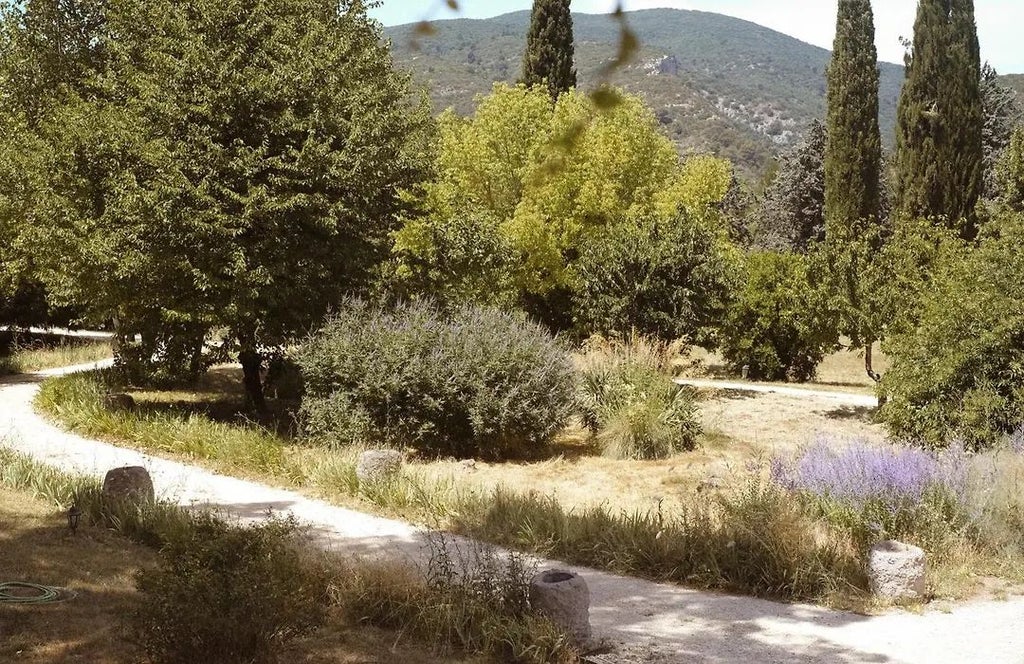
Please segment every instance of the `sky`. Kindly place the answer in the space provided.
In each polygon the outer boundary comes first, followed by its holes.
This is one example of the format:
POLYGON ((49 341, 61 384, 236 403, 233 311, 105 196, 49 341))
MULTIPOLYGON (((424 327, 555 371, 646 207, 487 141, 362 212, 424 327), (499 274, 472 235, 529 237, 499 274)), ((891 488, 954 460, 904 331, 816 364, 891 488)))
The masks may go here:
MULTIPOLYGON (((667 7, 715 12, 749 20, 821 47, 831 48, 835 30, 836 2, 827 0, 623 0, 624 10, 634 10, 667 7)), ((1020 43, 1020 31, 1024 21, 1024 0, 975 0, 976 17, 983 61, 987 60, 1001 73, 1024 73, 1024 48, 1020 43)), ((457 12, 447 9, 445 0, 382 0, 382 5, 369 12, 385 25, 397 25, 426 19, 465 18, 484 18, 530 8, 532 0, 457 0, 461 10, 457 12)), ((900 37, 912 37, 917 1, 913 0, 875 0, 874 7, 877 43, 880 60, 902 64, 904 49, 900 43, 900 37)), ((571 0, 572 11, 584 13, 607 13, 616 7, 616 0, 571 0)))

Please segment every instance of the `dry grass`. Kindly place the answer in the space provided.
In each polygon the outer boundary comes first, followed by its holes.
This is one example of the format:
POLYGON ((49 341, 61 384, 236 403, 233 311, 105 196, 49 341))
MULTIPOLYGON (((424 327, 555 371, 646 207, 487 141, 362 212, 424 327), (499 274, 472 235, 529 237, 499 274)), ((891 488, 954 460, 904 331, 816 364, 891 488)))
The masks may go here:
POLYGON ((54 604, 1 606, 0 614, 0 661, 35 662, 84 662, 100 664, 138 660, 139 653, 126 639, 120 628, 120 618, 131 610, 137 600, 131 575, 141 566, 154 564, 155 553, 132 543, 105 529, 82 527, 74 537, 67 531, 65 517, 47 504, 31 498, 26 494, 0 487, 0 580, 30 582, 68 588, 78 594, 72 599, 54 604))
MULTIPOLYGON (((843 349, 826 356, 818 368, 816 377, 811 382, 799 384, 785 383, 791 387, 805 387, 809 389, 873 394, 875 385, 865 372, 863 351, 843 349)), ((711 352, 699 347, 694 347, 675 360, 674 367, 677 373, 689 377, 714 378, 735 381, 740 378, 728 372, 724 359, 719 354, 711 352)), ((884 374, 889 366, 889 359, 880 351, 880 345, 876 342, 873 352, 873 364, 876 372, 884 374)))
MULTIPOLYGON (((134 575, 139 568, 155 565, 156 553, 105 528, 82 526, 74 536, 68 533, 63 513, 55 512, 51 505, 5 487, 0 488, 0 580, 31 582, 67 588, 77 594, 67 601, 41 605, 2 605, 0 611, 0 662, 110 664, 142 661, 142 653, 130 640, 121 622, 136 607, 139 597, 134 587, 134 575)), ((378 664, 401 662, 408 664, 440 664, 444 662, 482 664, 483 660, 434 655, 395 632, 354 624, 354 617, 332 607, 325 628, 288 646, 282 661, 311 663, 378 664)))

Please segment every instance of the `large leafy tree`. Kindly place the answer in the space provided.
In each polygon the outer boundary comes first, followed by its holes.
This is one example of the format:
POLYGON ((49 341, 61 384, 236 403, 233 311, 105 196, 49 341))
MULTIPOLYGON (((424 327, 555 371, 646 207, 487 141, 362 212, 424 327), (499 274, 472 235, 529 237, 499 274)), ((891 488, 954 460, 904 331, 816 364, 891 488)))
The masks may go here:
POLYGON ((399 193, 422 178, 423 128, 428 120, 425 108, 408 100, 407 77, 395 71, 376 24, 367 19, 362 3, 319 0, 190 0, 186 2, 126 0, 109 5, 98 41, 106 62, 87 76, 98 93, 59 104, 51 115, 59 120, 42 133, 52 146, 45 239, 61 260, 49 261, 48 277, 68 299, 87 303, 95 317, 119 317, 124 335, 142 332, 148 357, 178 353, 193 365, 206 332, 215 327, 226 330, 239 349, 248 393, 256 407, 264 405, 259 374, 263 350, 312 327, 342 294, 367 288, 389 247, 389 234, 405 206, 399 193))
POLYGON ((858 249, 866 246, 875 251, 881 235, 870 228, 880 222, 880 192, 881 140, 878 119, 879 95, 879 75, 872 8, 869 0, 839 0, 836 36, 827 78, 827 138, 825 146, 824 173, 826 239, 829 254, 835 259, 829 271, 831 286, 841 305, 840 332, 848 336, 856 347, 864 348, 866 370, 872 378, 878 378, 873 369, 871 350, 877 331, 865 315, 869 294, 863 292, 862 271, 865 263, 873 257, 858 249))
POLYGON ((561 94, 576 86, 576 70, 574 64, 574 48, 573 27, 569 0, 534 0, 523 65, 523 83, 528 86, 546 85, 552 97, 556 98, 561 94))
POLYGON ((552 103, 545 88, 498 85, 468 120, 449 114, 441 118, 435 180, 426 186, 420 209, 395 236, 397 286, 408 296, 424 293, 450 303, 473 301, 521 308, 555 328, 628 332, 629 325, 641 325, 652 332, 674 334, 684 327, 687 334, 706 321, 711 308, 695 300, 718 298, 721 276, 710 272, 726 264, 722 245, 729 242, 718 207, 728 188, 732 169, 720 160, 699 156, 682 165, 671 143, 659 133, 653 116, 638 98, 626 95, 611 108, 600 110, 588 96, 573 90, 552 103), (630 280, 650 308, 641 319, 620 285, 630 280), (688 317, 668 322, 674 310, 688 317))
POLYGON ((974 13, 973 0, 921 0, 918 6, 912 52, 908 55, 906 79, 898 105, 895 165, 896 183, 896 209, 901 218, 923 217, 942 219, 966 238, 976 234, 975 206, 981 193, 983 173, 982 136, 983 119, 980 86, 981 63, 974 13))
POLYGON ((103 22, 103 0, 29 0, 25 2, 0 2, 0 318, 4 323, 25 324, 67 322, 70 310, 55 318, 47 303, 46 290, 39 279, 38 267, 40 255, 49 251, 37 241, 37 230, 46 223, 46 177, 51 150, 43 135, 61 122, 54 110, 74 101, 78 96, 95 94, 88 73, 101 65, 103 57, 98 38, 103 22))

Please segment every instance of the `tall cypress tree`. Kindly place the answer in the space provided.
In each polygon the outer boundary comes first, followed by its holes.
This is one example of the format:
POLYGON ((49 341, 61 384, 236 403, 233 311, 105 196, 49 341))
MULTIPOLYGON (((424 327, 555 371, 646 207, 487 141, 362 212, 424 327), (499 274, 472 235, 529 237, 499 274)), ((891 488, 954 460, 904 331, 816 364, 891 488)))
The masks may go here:
POLYGON ((862 224, 878 218, 880 205, 880 181, 881 141, 878 118, 879 104, 879 74, 871 0, 839 0, 836 34, 832 58, 827 77, 827 138, 825 152, 825 210, 827 239, 841 242, 860 235, 858 231, 862 224))
POLYGON ((918 6, 912 53, 908 56, 906 79, 898 106, 896 146, 896 211, 904 218, 923 216, 944 219, 968 238, 975 235, 975 207, 982 188, 982 133, 983 119, 980 89, 980 54, 972 0, 921 0, 918 6))
POLYGON ((572 20, 570 10, 570 0, 534 0, 523 66, 523 82, 529 86, 546 83, 552 98, 556 98, 562 93, 576 85, 576 71, 574 65, 574 45, 572 20))
POLYGON ((879 102, 879 74, 871 0, 839 0, 836 33, 832 57, 827 76, 827 136, 824 161, 824 182, 826 241, 831 268, 828 272, 832 290, 844 305, 840 323, 840 333, 850 338, 854 346, 864 348, 866 374, 877 380, 872 361, 872 344, 879 335, 870 312, 871 301, 863 286, 861 274, 880 237, 872 225, 880 220, 881 141, 878 118, 879 102))

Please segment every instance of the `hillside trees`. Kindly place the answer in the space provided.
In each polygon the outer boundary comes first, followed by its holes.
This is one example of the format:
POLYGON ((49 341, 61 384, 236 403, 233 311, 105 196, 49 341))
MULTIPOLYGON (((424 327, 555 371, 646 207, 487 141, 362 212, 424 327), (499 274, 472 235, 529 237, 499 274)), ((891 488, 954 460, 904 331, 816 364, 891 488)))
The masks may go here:
POLYGON ((576 86, 576 70, 574 64, 574 43, 572 19, 570 9, 570 0, 534 0, 523 61, 523 73, 522 82, 528 87, 545 84, 554 100, 563 93, 576 86))
POLYGON ((311 327, 344 293, 366 289, 389 246, 389 232, 405 206, 397 193, 421 180, 425 109, 408 101, 407 78, 393 71, 388 52, 360 2, 262 0, 258 2, 195 0, 185 2, 125 0, 109 7, 97 41, 107 62, 86 76, 98 92, 87 99, 60 100, 50 112, 58 120, 38 132, 51 148, 46 197, 39 221, 48 227, 44 240, 55 256, 44 266, 48 281, 67 300, 86 303, 94 319, 118 318, 123 336, 143 333, 145 359, 176 356, 196 370, 204 335, 214 327, 227 330, 242 360, 247 391, 255 407, 264 405, 259 371, 263 350, 311 327))
POLYGON ((840 304, 840 333, 849 337, 853 345, 864 349, 866 370, 869 376, 877 380, 872 364, 872 345, 879 333, 868 302, 874 293, 864 292, 862 273, 877 252, 882 238, 877 226, 881 223, 881 139, 878 121, 879 91, 879 72, 874 36, 873 14, 869 0, 841 0, 838 7, 837 26, 832 60, 827 73, 827 132, 824 163, 825 216, 827 253, 830 257, 829 280, 840 304))
POLYGON ((925 217, 943 221, 968 239, 976 234, 975 206, 981 193, 983 173, 982 136, 982 108, 980 86, 981 63, 972 0, 921 0, 915 22, 913 48, 907 59, 906 81, 899 100, 895 160, 896 188, 896 211, 902 219, 925 217))

